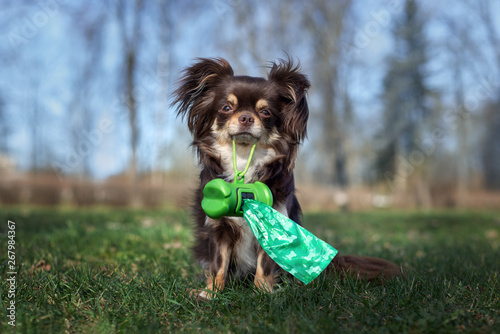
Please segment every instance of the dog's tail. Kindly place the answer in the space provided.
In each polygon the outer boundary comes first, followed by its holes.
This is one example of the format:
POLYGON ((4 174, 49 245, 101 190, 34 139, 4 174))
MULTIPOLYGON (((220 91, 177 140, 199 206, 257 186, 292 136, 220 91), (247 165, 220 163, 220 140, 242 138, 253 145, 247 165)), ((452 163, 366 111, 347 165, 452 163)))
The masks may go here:
POLYGON ((346 255, 337 255, 328 266, 325 271, 327 273, 337 273, 341 276, 352 276, 361 278, 370 281, 383 280, 392 279, 403 275, 401 268, 395 264, 383 259, 373 257, 369 257, 346 255))

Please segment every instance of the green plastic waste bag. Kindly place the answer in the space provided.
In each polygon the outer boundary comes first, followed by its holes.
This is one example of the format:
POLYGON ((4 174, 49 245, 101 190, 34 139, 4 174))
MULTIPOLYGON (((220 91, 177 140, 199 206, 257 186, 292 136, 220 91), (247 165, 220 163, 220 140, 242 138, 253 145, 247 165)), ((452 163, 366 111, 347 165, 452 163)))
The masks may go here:
POLYGON ((251 199, 246 199, 242 205, 244 217, 256 238, 268 255, 282 268, 304 283, 307 284, 316 278, 329 264, 338 252, 337 250, 282 214, 265 204, 251 199))

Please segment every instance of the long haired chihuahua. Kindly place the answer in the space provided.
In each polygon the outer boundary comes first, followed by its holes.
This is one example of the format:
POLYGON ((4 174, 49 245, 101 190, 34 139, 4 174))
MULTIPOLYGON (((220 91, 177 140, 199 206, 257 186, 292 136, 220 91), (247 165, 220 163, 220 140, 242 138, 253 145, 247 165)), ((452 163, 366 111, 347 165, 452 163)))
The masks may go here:
MULTIPOLYGON (((235 76, 230 64, 222 58, 210 59, 200 58, 197 63, 185 69, 174 96, 178 114, 186 118, 201 168, 199 187, 196 191, 193 209, 196 222, 196 239, 194 247, 195 258, 200 262, 206 273, 207 284, 204 290, 192 290, 192 295, 201 299, 210 299, 215 295, 211 292, 222 291, 229 277, 239 278, 252 276, 257 289, 272 292, 281 269, 261 247, 243 218, 229 217, 214 219, 207 217, 201 206, 203 188, 211 179, 220 178, 231 183, 236 175, 233 166, 233 137, 236 143, 237 169, 244 170, 252 147, 256 141, 255 151, 245 178, 246 182, 261 181, 269 187, 274 199, 274 208, 300 225, 301 210, 295 194, 294 176, 293 172, 299 146, 306 136, 306 127, 309 113, 306 95, 310 82, 290 58, 273 64, 270 68, 267 79, 247 76, 235 76)), ((337 256, 334 266, 342 269, 350 268, 350 262, 337 256)))

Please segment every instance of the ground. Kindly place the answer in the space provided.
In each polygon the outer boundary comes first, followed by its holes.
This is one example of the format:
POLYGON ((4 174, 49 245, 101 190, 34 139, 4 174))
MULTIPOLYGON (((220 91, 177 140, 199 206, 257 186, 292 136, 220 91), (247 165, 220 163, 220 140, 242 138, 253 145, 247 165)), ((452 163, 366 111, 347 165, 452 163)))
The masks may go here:
POLYGON ((285 281, 278 293, 268 294, 255 291, 252 286, 234 282, 212 302, 198 303, 189 297, 189 288, 203 287, 202 272, 191 256, 189 248, 193 241, 189 213, 178 209, 138 210, 108 209, 59 209, 3 207, 0 211, 1 264, 2 278, 0 283, 2 312, 9 314, 8 303, 15 302, 15 328, 8 324, 10 319, 3 314, 0 319, 1 332, 51 333, 68 332, 100 333, 121 332, 204 332, 222 333, 257 332, 261 333, 400 332, 422 333, 437 332, 491 333, 500 332, 500 288, 499 284, 500 234, 500 212, 434 212, 428 213, 379 211, 359 213, 305 213, 304 226, 343 253, 382 257, 402 265, 407 277, 377 285, 354 279, 323 275, 308 285, 285 281), (12 288, 9 280, 8 240, 14 240, 16 283, 12 288), (9 239, 9 220, 15 222, 15 236, 9 239), (8 295, 11 288, 15 289, 15 299, 8 295))

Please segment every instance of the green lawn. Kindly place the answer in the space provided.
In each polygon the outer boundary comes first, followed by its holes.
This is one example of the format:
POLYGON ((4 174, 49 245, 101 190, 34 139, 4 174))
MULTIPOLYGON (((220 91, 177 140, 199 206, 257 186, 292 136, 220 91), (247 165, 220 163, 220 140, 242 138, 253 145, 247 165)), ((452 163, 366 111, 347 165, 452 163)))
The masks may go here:
POLYGON ((193 240, 190 231, 190 217, 186 211, 96 209, 68 210, 0 208, 1 309, 0 332, 49 333, 75 332, 106 333, 191 332, 238 333, 243 332, 268 333, 299 333, 376 332, 409 333, 463 332, 500 333, 500 213, 464 213, 450 212, 416 213, 379 212, 346 214, 336 213, 311 213, 304 216, 305 227, 346 254, 378 256, 403 265, 408 276, 382 285, 376 285, 353 279, 321 276, 307 286, 286 281, 281 290, 273 294, 257 293, 249 286, 234 281, 217 299, 207 303, 198 303, 188 297, 188 289, 203 286, 202 273, 191 256, 189 248, 193 240), (8 324, 7 309, 9 305, 7 271, 8 219, 15 222, 15 250, 17 278, 15 303, 16 321, 15 329, 8 324))

